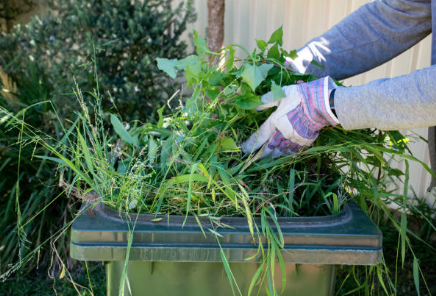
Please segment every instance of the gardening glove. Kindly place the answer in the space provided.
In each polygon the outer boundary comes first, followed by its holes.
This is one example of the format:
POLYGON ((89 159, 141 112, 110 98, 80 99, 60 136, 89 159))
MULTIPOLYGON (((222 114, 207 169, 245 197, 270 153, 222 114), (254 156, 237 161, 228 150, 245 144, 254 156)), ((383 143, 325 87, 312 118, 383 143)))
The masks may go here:
POLYGON ((249 139, 242 143, 242 150, 246 153, 251 153, 255 151, 265 144, 261 157, 278 157, 292 154, 297 152, 303 147, 311 145, 314 141, 322 128, 328 125, 334 126, 340 123, 330 109, 329 96, 330 92, 337 87, 330 77, 325 77, 308 83, 303 83, 296 85, 286 86, 282 88, 285 93, 286 97, 275 101, 272 93, 270 92, 262 96, 261 100, 264 104, 257 108, 258 111, 277 106, 276 110, 260 127, 249 139))

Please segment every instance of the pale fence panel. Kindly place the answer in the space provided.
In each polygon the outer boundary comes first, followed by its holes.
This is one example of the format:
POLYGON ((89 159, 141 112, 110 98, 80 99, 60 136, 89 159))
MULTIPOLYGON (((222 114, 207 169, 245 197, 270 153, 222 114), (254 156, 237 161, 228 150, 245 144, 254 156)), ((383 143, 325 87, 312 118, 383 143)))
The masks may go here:
MULTIPOLYGON (((369 1, 365 0, 226 0, 225 29, 225 45, 237 43, 251 51, 256 47, 255 39, 267 40, 274 30, 283 25, 284 35, 284 47, 290 49, 298 48, 311 39, 321 34, 345 17, 369 1)), ((344 84, 349 86, 363 84, 376 79, 403 75, 430 65, 431 39, 428 37, 417 45, 389 62, 363 74, 345 80, 344 84)), ((422 197, 425 192, 430 181, 430 175, 418 164, 410 163, 410 183, 418 197, 422 197)), ((189 26, 188 31, 197 30, 201 36, 206 36, 207 18, 207 0, 196 0, 195 5, 198 16, 197 22, 189 26)), ((426 144, 421 141, 410 145, 411 149, 416 157, 429 164, 429 157, 426 144)), ((427 139, 427 128, 421 128, 403 132, 407 134, 417 134, 427 139)), ((405 169, 404 163, 400 163, 397 168, 405 169)))

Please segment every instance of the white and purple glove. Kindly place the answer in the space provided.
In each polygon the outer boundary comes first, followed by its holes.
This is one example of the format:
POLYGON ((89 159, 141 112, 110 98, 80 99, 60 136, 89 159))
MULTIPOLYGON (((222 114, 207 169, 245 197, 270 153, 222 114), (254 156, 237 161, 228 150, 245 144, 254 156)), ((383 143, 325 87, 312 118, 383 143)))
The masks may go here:
POLYGON ((270 157, 274 158, 296 153, 303 147, 311 145, 314 141, 322 128, 328 125, 334 126, 340 123, 331 110, 329 102, 329 92, 337 87, 330 77, 325 77, 308 83, 303 83, 296 85, 286 86, 282 88, 287 97, 275 101, 271 92, 263 95, 261 99, 264 104, 257 108, 258 111, 277 106, 277 110, 271 114, 271 115, 249 139, 242 143, 242 150, 246 153, 252 153, 266 143, 261 157, 270 157))

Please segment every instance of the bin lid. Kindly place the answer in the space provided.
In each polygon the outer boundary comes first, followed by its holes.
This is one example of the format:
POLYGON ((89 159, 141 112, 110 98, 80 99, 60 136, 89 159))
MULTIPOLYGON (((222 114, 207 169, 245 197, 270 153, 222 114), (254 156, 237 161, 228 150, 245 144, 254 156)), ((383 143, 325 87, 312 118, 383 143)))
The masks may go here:
MULTIPOLYGON (((200 218, 201 228, 194 217, 188 217, 183 225, 185 216, 158 216, 162 220, 156 221, 156 215, 140 214, 124 214, 112 209, 100 202, 91 211, 84 206, 79 217, 77 217, 72 226, 70 246, 70 256, 76 260, 99 261, 114 261, 125 260, 128 248, 129 250, 129 260, 194 262, 221 262, 221 250, 225 254, 229 262, 252 262, 261 261, 261 254, 258 250, 259 237, 262 243, 266 244, 265 237, 260 236, 256 237, 257 245, 252 238, 246 218, 233 217, 219 219, 221 223, 232 227, 219 227, 208 219, 200 218), (209 229, 219 233, 221 237, 213 233, 209 229), (129 237, 133 238, 129 247, 129 237), (251 261, 245 260, 252 257, 251 261)), ((280 218, 278 220, 285 244, 282 253, 285 263, 326 264, 369 265, 381 263, 382 253, 382 233, 355 202, 349 202, 340 214, 328 216, 280 218)), ((261 229, 260 220, 254 218, 254 222, 261 229)))

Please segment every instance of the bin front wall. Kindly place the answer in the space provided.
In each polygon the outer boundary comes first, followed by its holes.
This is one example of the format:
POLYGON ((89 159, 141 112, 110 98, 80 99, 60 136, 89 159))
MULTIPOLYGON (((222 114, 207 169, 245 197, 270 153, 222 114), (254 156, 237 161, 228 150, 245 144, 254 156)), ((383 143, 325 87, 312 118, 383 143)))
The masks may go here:
MULTIPOLYGON (((233 295, 228 278, 222 263, 216 262, 160 262, 130 261, 128 265, 126 280, 124 286, 125 295, 145 295, 159 295, 174 296, 178 295, 202 296, 206 295, 213 296, 224 296, 233 295)), ((290 264, 286 264, 286 283, 283 295, 304 296, 322 296, 333 295, 335 275, 335 265, 290 264)), ((230 263, 231 270, 242 295, 247 295, 251 281, 260 264, 256 263, 230 263)), ((106 264, 107 284, 108 296, 117 296, 119 291, 121 277, 124 265, 124 261, 115 261, 106 264)), ((275 283, 277 291, 282 291, 282 276, 280 268, 277 263, 275 274, 275 283)), ((260 296, 266 296, 265 286, 256 286, 253 290, 252 295, 256 295, 260 287, 260 296)), ((237 288, 234 283, 235 294, 238 295, 237 288)))
MULTIPOLYGON (((262 257, 258 250, 260 243, 267 247, 264 237, 254 243, 245 218, 237 218, 225 223, 233 227, 215 229, 220 235, 218 244, 216 234, 203 232, 193 217, 187 219, 195 221, 185 226, 181 223, 169 221, 151 222, 153 215, 141 216, 141 220, 130 226, 124 221, 107 214, 105 208, 101 206, 95 208, 95 215, 90 215, 85 211, 74 223, 72 227, 70 255, 73 259, 93 261, 124 261, 128 252, 130 261, 150 261, 195 262, 222 262, 222 251, 229 262, 247 262, 246 258, 253 258, 252 262, 262 262, 262 257), (130 231, 134 226, 135 232, 130 236, 130 231), (132 242, 129 246, 129 237, 132 237, 132 242)), ((282 254, 285 263, 302 264, 329 264, 368 265, 377 264, 381 261, 382 253, 382 235, 380 231, 359 207, 351 201, 340 214, 322 217, 315 217, 281 218, 279 222, 284 243, 282 254)))

